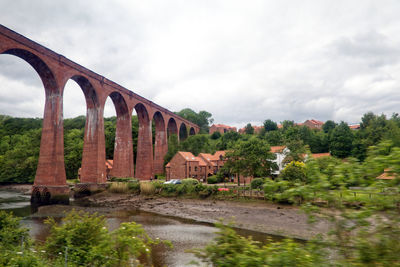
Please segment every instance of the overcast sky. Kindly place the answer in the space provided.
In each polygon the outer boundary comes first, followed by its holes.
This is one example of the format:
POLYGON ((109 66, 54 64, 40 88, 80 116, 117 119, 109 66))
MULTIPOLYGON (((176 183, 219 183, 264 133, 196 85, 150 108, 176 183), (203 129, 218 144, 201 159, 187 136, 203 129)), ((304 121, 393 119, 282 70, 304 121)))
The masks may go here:
MULTIPOLYGON (((201 0, 163 1, 70 0, 66 1, 44 0, 0 0, 0 23, 143 96, 173 111, 178 111, 187 107, 196 111, 205 110, 213 114, 214 122, 243 127, 248 121, 259 126, 267 118, 278 122, 287 119, 299 122, 312 118, 324 121, 330 119, 352 123, 358 122, 363 114, 369 111, 390 115, 400 111, 400 1, 369 1, 365 0, 305 1, 282 0, 268 1, 201 0)), ((29 65, 14 56, 0 55, 0 114, 29 117, 42 117, 44 105, 44 91, 39 77, 29 65)), ((68 81, 65 91, 64 116, 69 117, 85 114, 85 103, 82 91, 73 81, 68 81)), ((111 116, 115 114, 112 102, 108 100, 105 116, 111 116)))

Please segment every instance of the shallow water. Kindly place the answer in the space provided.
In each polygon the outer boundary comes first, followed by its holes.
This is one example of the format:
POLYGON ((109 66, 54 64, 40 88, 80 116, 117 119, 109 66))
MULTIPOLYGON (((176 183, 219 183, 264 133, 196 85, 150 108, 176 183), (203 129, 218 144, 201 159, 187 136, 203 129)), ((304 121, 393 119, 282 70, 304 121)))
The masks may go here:
MULTIPOLYGON (((189 249, 204 247, 208 243, 215 237, 215 233, 218 229, 211 224, 197 223, 190 220, 183 219, 134 210, 115 211, 106 215, 106 219, 110 230, 117 228, 123 222, 127 222, 134 221, 142 225, 148 234, 153 238, 158 238, 171 241, 174 247, 170 249, 163 245, 153 246, 150 262, 155 266, 188 266, 190 261, 196 260, 193 254, 185 252, 189 249)), ((30 229, 30 234, 34 239, 44 241, 49 233, 49 227, 44 224, 45 217, 33 212, 30 203, 30 196, 23 195, 19 193, 7 191, 0 191, 0 209, 12 211, 17 216, 23 217, 22 224, 30 229)), ((246 236, 251 235, 256 240, 265 242, 266 238, 278 239, 261 233, 243 230, 237 230, 240 234, 246 236)), ((63 215, 62 207, 53 217, 60 219, 63 215)))

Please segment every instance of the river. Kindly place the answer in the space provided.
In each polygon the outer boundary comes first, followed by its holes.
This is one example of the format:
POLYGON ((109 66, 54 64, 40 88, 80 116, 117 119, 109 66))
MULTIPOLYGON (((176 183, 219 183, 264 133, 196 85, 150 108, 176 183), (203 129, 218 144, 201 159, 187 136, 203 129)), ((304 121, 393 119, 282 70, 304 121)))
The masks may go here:
MULTIPOLYGON (((132 221, 141 224, 148 234, 153 238, 158 238, 171 241, 173 245, 172 250, 163 245, 158 245, 153 247, 150 261, 153 266, 188 266, 192 260, 197 260, 193 254, 185 252, 189 249, 204 247, 208 243, 215 237, 215 233, 218 229, 211 224, 199 223, 189 220, 172 217, 164 216, 152 213, 134 210, 117 211, 105 213, 107 223, 110 230, 117 228, 120 223, 132 221)), ((0 190, 0 210, 6 210, 11 211, 16 215, 22 217, 22 224, 30 229, 30 234, 34 239, 44 241, 49 233, 49 227, 43 223, 47 217, 33 212, 30 204, 30 196, 16 192, 0 190)), ((277 239, 280 238, 256 232, 237 229, 238 233, 245 236, 251 235, 254 239, 263 242, 268 238, 277 239)), ((59 219, 63 216, 63 210, 53 212, 52 217, 59 219)))

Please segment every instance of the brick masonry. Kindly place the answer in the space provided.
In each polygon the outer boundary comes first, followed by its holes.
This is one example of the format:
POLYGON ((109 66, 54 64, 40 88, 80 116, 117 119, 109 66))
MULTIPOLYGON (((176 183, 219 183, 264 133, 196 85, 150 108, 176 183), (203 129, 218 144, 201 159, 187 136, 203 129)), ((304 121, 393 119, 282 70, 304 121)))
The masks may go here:
POLYGON ((178 133, 177 125, 184 124, 192 135, 200 131, 198 126, 178 116, 172 112, 144 98, 106 78, 1 25, 0 26, 0 54, 9 54, 22 58, 34 68, 42 80, 45 92, 45 102, 40 152, 38 165, 33 190, 37 196, 41 194, 52 195, 62 195, 68 193, 64 163, 63 122, 63 89, 70 78, 79 84, 85 96, 87 109, 81 176, 81 183, 90 185, 91 189, 96 183, 100 185, 106 183, 105 154, 105 144, 103 114, 105 102, 108 97, 112 99, 117 111, 116 148, 114 158, 114 175, 123 176, 135 176, 140 179, 149 179, 161 169, 161 162, 167 150, 167 131, 178 133), (139 116, 139 129, 137 163, 136 169, 134 174, 131 128, 131 118, 134 108, 139 116), (151 127, 153 118, 156 121, 163 121, 164 126, 156 125, 156 137, 154 161, 153 160, 152 134, 151 127), (169 126, 174 124, 175 128, 169 126))

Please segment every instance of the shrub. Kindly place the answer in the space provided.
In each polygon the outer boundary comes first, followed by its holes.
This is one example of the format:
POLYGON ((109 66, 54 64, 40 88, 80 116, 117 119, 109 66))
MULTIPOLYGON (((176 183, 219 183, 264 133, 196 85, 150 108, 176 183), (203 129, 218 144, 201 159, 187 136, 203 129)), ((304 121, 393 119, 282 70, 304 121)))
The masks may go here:
POLYGON ((210 184, 216 184, 218 182, 218 178, 215 176, 211 176, 207 178, 207 183, 210 184))
POLYGON ((138 193, 136 194, 140 193, 140 182, 136 180, 132 180, 134 181, 129 181, 127 184, 129 191, 133 193, 138 193))
POLYGON ((129 189, 128 184, 124 182, 112 182, 108 190, 113 193, 128 193, 129 189))
POLYGON ((187 178, 182 180, 182 184, 192 186, 199 184, 199 181, 196 179, 191 178, 187 178))
POLYGON ((150 182, 141 182, 140 185, 140 191, 142 194, 149 195, 153 195, 155 193, 155 189, 156 189, 154 185, 150 182))
POLYGON ((131 261, 143 256, 148 256, 151 252, 151 246, 160 242, 154 241, 146 234, 141 225, 134 222, 122 223, 119 228, 110 233, 107 228, 105 218, 96 214, 91 214, 84 212, 71 211, 62 220, 60 225, 52 218, 47 219, 45 223, 51 226, 50 234, 47 239, 44 248, 47 253, 55 262, 51 266, 64 266, 64 257, 65 247, 68 247, 68 263, 75 263, 70 266, 129 266, 131 261))
POLYGON ((229 226, 224 226, 221 222, 216 225, 219 231, 211 244, 210 242, 205 248, 192 251, 196 256, 212 266, 274 266, 278 267, 282 266, 299 266, 306 267, 323 266, 323 251, 312 244, 303 245, 287 239, 281 242, 271 242, 262 247, 260 242, 254 241, 251 237, 247 238, 239 235, 229 226))
POLYGON ((156 179, 158 180, 154 180, 151 182, 154 186, 156 190, 159 189, 163 188, 165 180, 160 180, 156 179))
POLYGON ((251 183, 251 188, 254 189, 262 189, 262 187, 264 183, 264 179, 262 178, 256 178, 252 180, 251 183))
POLYGON ((306 174, 305 164, 301 162, 296 161, 292 161, 283 169, 279 177, 284 180, 290 181, 293 182, 297 181, 302 182, 306 182, 307 177, 306 174))
POLYGON ((156 179, 154 180, 165 180, 165 175, 163 174, 155 174, 154 178, 156 179))
POLYGON ((135 178, 127 177, 112 177, 111 180, 113 182, 123 182, 138 181, 134 179, 135 178))

